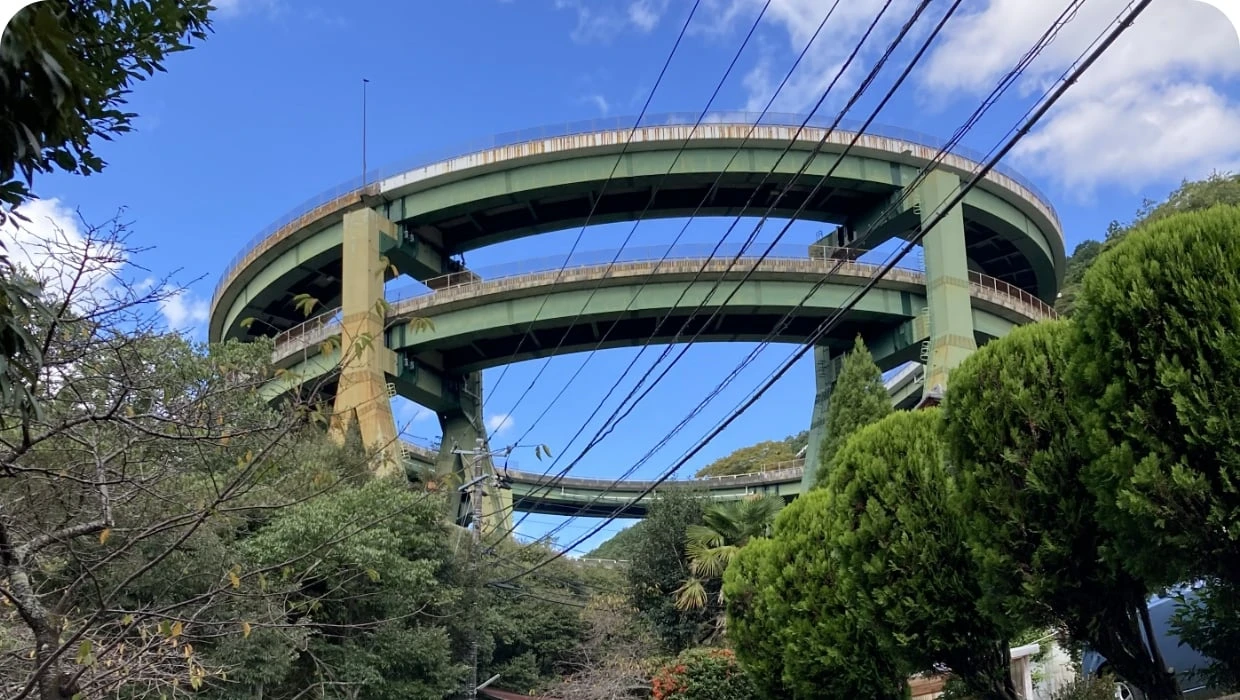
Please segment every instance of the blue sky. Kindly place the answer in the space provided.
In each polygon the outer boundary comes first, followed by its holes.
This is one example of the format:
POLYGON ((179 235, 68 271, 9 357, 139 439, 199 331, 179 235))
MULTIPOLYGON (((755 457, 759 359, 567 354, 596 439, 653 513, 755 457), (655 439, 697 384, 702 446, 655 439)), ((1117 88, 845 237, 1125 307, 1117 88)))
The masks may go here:
MULTIPOLYGON (((499 132, 584 119, 614 120, 638 113, 692 4, 687 0, 460 0, 456 2, 218 0, 214 34, 196 49, 171 58, 167 70, 133 91, 138 131, 98 147, 110 167, 92 178, 53 175, 35 182, 43 202, 35 213, 65 221, 74 207, 96 222, 124 206, 138 245, 155 246, 138 263, 157 272, 177 270, 191 290, 166 309, 171 324, 201 338, 206 305, 220 271, 253 234, 303 200, 360 172, 362 77, 368 78, 368 160, 372 168, 433 152, 448 154, 499 132)), ((1062 219, 1069 247, 1103 233, 1108 220, 1129 218, 1144 197, 1161 198, 1182 179, 1234 168, 1240 155, 1240 41, 1220 12, 1194 0, 1160 0, 1007 160, 1053 199, 1062 219)), ((1066 1, 977 0, 962 11, 878 122, 945 138, 1060 11, 1066 1)), ((555 358, 523 401, 517 401, 544 361, 487 371, 487 414, 497 425, 510 416, 495 442, 524 438, 573 457, 585 442, 568 440, 632 357, 637 349, 598 353, 562 399, 535 422, 586 355, 555 358)), ((582 476, 613 476, 647 452, 751 346, 696 345, 639 409, 573 471, 582 476)), ((761 7, 760 0, 704 0, 650 110, 696 112, 703 106, 761 7)), ((715 105, 720 110, 762 105, 830 4, 819 0, 775 0, 715 105)), ((1088 0, 1076 17, 985 122, 964 141, 986 152, 1125 4, 1119 0, 1088 0)), ((738 447, 806 429, 813 394, 810 367, 804 361, 686 467, 681 476, 738 447)), ((775 107, 801 112, 810 107, 881 4, 878 0, 846 0, 775 107)), ((649 478, 665 469, 795 349, 780 345, 765 351, 750 369, 636 474, 649 478)), ((567 231, 469 253, 470 266, 482 267, 565 252, 577 231, 567 231)), ((823 112, 834 115, 915 3, 893 0, 889 15, 823 112)), ((435 418, 402 404, 397 412, 409 435, 428 440, 439 434, 435 418)), ((642 222, 630 246, 665 244, 683 222, 642 222)), ((620 224, 590 230, 580 250, 615 248, 630 228, 620 224)), ((729 222, 709 219, 693 222, 683 242, 716 241, 729 222)), ((797 224, 784 241, 804 244, 816 238, 819 226, 797 224)), ((521 533, 534 536, 559 519, 531 516, 521 533)), ((522 469, 544 468, 527 449, 512 458, 522 469)), ((863 118, 877 99, 864 98, 852 114, 863 118)), ((881 75, 872 95, 885 91, 896 70, 881 75)), ((573 522, 562 533, 571 538, 593 523, 573 522)), ((938 18, 947 2, 934 0, 928 19, 938 18)), ((662 348, 652 348, 638 366, 641 370, 662 348)), ((928 21, 909 40, 924 38, 928 21)))

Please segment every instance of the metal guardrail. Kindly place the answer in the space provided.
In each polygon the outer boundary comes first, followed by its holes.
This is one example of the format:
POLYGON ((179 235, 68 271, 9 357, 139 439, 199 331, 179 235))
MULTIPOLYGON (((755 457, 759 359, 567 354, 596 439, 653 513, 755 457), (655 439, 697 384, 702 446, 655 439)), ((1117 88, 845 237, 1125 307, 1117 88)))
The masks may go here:
MULTIPOLYGON (((976 296, 1010 308, 1012 299, 1024 305, 1029 316, 1037 321, 1057 317, 1053 306, 1024 290, 1004 281, 975 272, 968 272, 971 292, 976 296)), ((276 335, 274 357, 279 358, 287 354, 286 346, 295 343, 300 350, 322 341, 340 332, 340 309, 327 309, 321 314, 276 335)), ((563 257, 539 259, 560 262, 556 264, 548 263, 546 270, 522 272, 505 277, 483 278, 474 273, 457 284, 445 284, 434 289, 420 288, 394 293, 389 304, 490 283, 562 270, 563 257)), ((840 257, 851 261, 853 255, 864 251, 837 248, 824 249, 824 258, 833 259, 840 257)), ((863 262, 849 262, 850 270, 865 275, 877 273, 880 266, 863 262)), ((815 258, 797 257, 767 257, 763 263, 772 264, 788 261, 799 263, 811 262, 815 258)), ((742 272, 759 261, 757 257, 741 257, 734 271, 742 272)), ((640 261, 626 261, 627 265, 659 262, 669 260, 692 260, 698 258, 670 256, 656 260, 640 261)), ((593 267, 602 267, 604 276, 614 269, 611 263, 602 265, 569 268, 577 272, 593 267)), ((922 273, 919 269, 897 266, 895 270, 902 270, 906 273, 922 273)))
MULTIPOLYGON (((377 194, 379 181, 428 165, 493 149, 550 138, 609 131, 627 131, 634 128, 635 117, 614 117, 547 125, 502 133, 450 148, 440 148, 369 171, 362 176, 354 177, 316 194, 291 209, 254 235, 228 264, 213 292, 213 305, 217 303, 223 287, 246 258, 268 238, 285 226, 319 208, 347 197, 360 196, 369 186, 377 194)), ((785 113, 760 113, 740 111, 713 112, 702 120, 703 124, 733 124, 796 127, 806 120, 804 115, 785 113)), ((865 133, 874 136, 895 139, 938 150, 946 146, 948 140, 901 127, 870 124, 865 133)), ((691 126, 698 121, 700 113, 679 112, 647 115, 637 127, 691 126)), ((1010 179, 1028 191, 1058 220, 1049 199, 1031 180, 1007 166, 999 165, 992 170, 1010 179)), ((981 164, 989 159, 989 154, 963 146, 950 148, 952 154, 981 164)), ((864 123, 860 120, 843 119, 835 129, 840 133, 856 133, 864 123)), ((820 129, 830 127, 835 117, 824 115, 810 118, 806 126, 820 129)))

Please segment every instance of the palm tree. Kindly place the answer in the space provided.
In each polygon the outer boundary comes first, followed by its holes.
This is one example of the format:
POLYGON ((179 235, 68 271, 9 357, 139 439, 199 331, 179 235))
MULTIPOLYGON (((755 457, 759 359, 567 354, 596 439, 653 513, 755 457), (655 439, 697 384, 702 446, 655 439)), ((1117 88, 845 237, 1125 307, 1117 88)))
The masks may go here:
MULTIPOLYGON (((754 537, 768 536, 775 517, 784 504, 782 497, 766 494, 756 494, 741 500, 714 503, 703 510, 703 524, 689 526, 686 531, 686 553, 689 558, 690 575, 676 591, 676 607, 681 610, 704 608, 708 601, 706 583, 721 577, 735 554, 754 537)), ((718 602, 723 602, 721 590, 718 602)))

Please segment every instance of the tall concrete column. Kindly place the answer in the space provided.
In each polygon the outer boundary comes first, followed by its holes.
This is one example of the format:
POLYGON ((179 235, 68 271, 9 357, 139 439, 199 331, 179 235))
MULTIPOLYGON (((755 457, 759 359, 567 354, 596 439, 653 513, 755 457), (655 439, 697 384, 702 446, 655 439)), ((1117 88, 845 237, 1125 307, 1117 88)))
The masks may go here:
POLYGON ((825 424, 830 398, 843 359, 843 355, 832 358, 827 348, 816 346, 813 351, 816 392, 814 401, 803 472, 802 483, 803 492, 807 492, 815 483, 823 441, 826 437, 825 424))
POLYGON ((395 368, 395 358, 384 342, 384 312, 377 304, 384 296, 385 265, 380 254, 381 235, 394 235, 395 226, 370 208, 346 212, 343 222, 341 373, 333 417, 333 433, 341 440, 352 422, 357 422, 364 445, 377 452, 376 474, 385 475, 404 473, 387 384, 386 372, 395 368))
MULTIPOLYGON (((976 349, 967 263, 964 222, 961 205, 957 205, 922 238, 925 260, 930 333, 923 401, 938 401, 947 389, 948 374, 976 349)), ((961 183, 957 175, 935 170, 919 185, 916 195, 921 221, 926 222, 942 204, 956 194, 961 183)))

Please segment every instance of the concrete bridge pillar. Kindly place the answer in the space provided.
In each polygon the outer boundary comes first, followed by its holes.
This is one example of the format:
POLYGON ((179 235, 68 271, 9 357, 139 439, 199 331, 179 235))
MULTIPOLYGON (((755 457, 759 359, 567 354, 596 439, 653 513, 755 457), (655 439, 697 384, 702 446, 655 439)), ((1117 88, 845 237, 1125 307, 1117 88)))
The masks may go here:
MULTIPOLYGON (((963 212, 959 203, 923 237, 930 336, 922 403, 940 400, 947 387, 948 374, 976 349, 970 293, 963 212)), ((934 170, 918 187, 915 198, 920 218, 924 223, 951 197, 955 195, 961 183, 958 175, 934 170)))
POLYGON ((511 490, 499 488, 493 460, 490 455, 483 415, 482 372, 473 372, 462 376, 456 390, 460 397, 454 407, 438 413, 442 434, 441 449, 434 465, 440 481, 455 494, 456 522, 464 525, 472 514, 468 495, 457 492, 458 487, 474 478, 474 457, 471 453, 477 449, 478 439, 482 438, 482 472, 489 476, 484 492, 483 514, 484 518, 483 534, 501 527, 506 530, 511 526, 512 504, 511 490))
POLYGON ((356 422, 365 446, 377 452, 377 462, 372 469, 379 475, 402 474, 403 468, 388 389, 386 370, 395 366, 395 358, 384 342, 385 313, 380 302, 384 297, 385 265, 381 257, 380 237, 394 233, 394 225, 373 210, 366 208, 345 213, 343 223, 341 372, 332 421, 332 434, 342 441, 351 423, 356 422))
POLYGON ((842 363, 843 355, 831 357, 828 349, 817 345, 813 351, 816 393, 813 407, 802 480, 802 493, 808 492, 814 485, 819 464, 819 458, 823 441, 826 436, 825 423, 831 394, 842 363))

